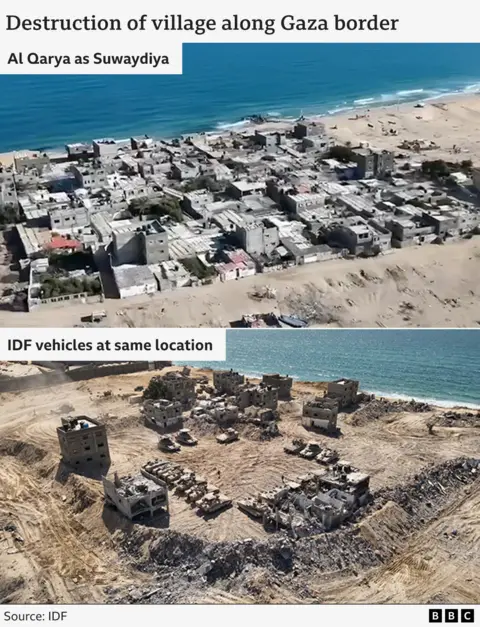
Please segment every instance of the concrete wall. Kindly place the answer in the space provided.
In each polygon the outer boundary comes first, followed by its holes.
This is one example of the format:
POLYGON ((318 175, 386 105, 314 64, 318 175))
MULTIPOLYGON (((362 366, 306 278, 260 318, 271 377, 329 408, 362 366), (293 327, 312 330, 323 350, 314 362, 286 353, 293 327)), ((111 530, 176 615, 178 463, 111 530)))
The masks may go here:
POLYGON ((128 363, 105 365, 100 366, 90 365, 63 372, 52 372, 15 378, 0 379, 0 393, 18 391, 52 386, 70 382, 115 375, 145 371, 150 369, 148 362, 134 362, 128 363))

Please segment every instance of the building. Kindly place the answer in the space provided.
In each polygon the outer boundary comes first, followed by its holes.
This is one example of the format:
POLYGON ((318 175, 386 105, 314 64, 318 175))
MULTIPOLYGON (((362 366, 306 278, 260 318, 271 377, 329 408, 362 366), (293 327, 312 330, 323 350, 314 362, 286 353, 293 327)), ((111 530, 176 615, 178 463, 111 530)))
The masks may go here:
POLYGON ((94 155, 94 151, 93 144, 87 143, 72 143, 65 146, 67 154, 68 160, 73 161, 93 159, 94 155))
POLYGON ((278 390, 278 396, 279 400, 289 400, 291 397, 291 391, 293 382, 292 378, 287 376, 283 376, 279 374, 264 374, 262 381, 266 386, 269 386, 278 390))
POLYGON ((359 381, 347 379, 340 379, 328 383, 327 392, 327 397, 339 400, 339 408, 349 407, 356 404, 359 390, 359 381))
POLYGON ((78 207, 69 207, 54 209, 49 211, 50 223, 52 231, 65 230, 69 230, 73 228, 83 227, 89 225, 89 215, 87 209, 82 206, 78 207))
POLYGON ((472 178, 473 184, 476 190, 480 192, 480 168, 474 168, 472 174, 472 178))
POLYGON ((174 402, 179 402, 184 409, 190 409, 194 404, 196 399, 195 380, 178 372, 169 372, 162 376, 155 377, 159 392, 161 398, 174 402))
POLYGON ((57 429, 57 433, 63 462, 77 468, 81 468, 92 465, 98 465, 104 467, 108 467, 110 463, 110 457, 106 429, 105 425, 93 419, 86 416, 79 416, 75 417, 62 418, 62 424, 57 429))
POLYGON ((90 190, 96 190, 109 187, 108 174, 104 167, 92 165, 86 166, 75 165, 73 164, 69 167, 72 173, 78 186, 90 190))
POLYGON ((237 405, 241 411, 248 407, 253 406, 276 410, 278 406, 278 389, 274 387, 268 386, 263 383, 257 385, 253 385, 246 383, 237 390, 236 399, 237 405))
POLYGON ((143 265, 134 265, 126 264, 112 267, 115 284, 117 288, 119 298, 123 299, 141 295, 152 294, 158 291, 158 282, 149 266, 143 265))
POLYGON ((112 481, 106 477, 102 477, 105 499, 106 503, 114 507, 127 518, 133 521, 147 517, 152 518, 169 512, 168 491, 166 483, 155 477, 155 479, 146 476, 147 472, 142 470, 142 474, 119 478, 116 472, 112 481))
POLYGON ((339 406, 339 401, 335 399, 326 397, 316 397, 315 399, 305 402, 303 406, 302 417, 302 425, 308 428, 318 428, 330 433, 335 433, 337 430, 337 421, 339 406))
POLYGON ((182 404, 177 401, 171 401, 164 399, 158 400, 146 400, 143 405, 142 412, 144 416, 145 425, 153 428, 163 433, 180 429, 183 425, 183 411, 182 404))
POLYGON ((219 394, 235 395, 240 387, 245 383, 245 377, 237 372, 230 370, 228 371, 213 371, 213 383, 214 387, 219 394))
POLYGON ((255 181, 249 182, 249 181, 240 180, 229 183, 228 191, 233 198, 239 199, 243 197, 248 195, 260 193, 264 193, 266 188, 266 184, 264 180, 255 181))
POLYGON ((375 178, 375 156, 373 152, 369 149, 354 149, 352 156, 352 160, 357 163, 357 174, 358 178, 362 179, 375 178))
POLYGON ((248 254, 255 255, 265 255, 269 256, 280 244, 279 231, 278 227, 269 220, 264 218, 264 220, 250 224, 238 226, 236 232, 241 248, 245 250, 248 254))
POLYGON ((131 143, 130 139, 121 139, 117 140, 110 138, 104 138, 102 139, 98 139, 93 141, 93 149, 95 158, 106 157, 115 157, 119 150, 131 150, 131 143))
POLYGON ((131 220, 121 220, 116 223, 112 222, 113 232, 112 236, 113 242, 113 254, 115 265, 136 264, 158 264, 169 259, 168 235, 166 230, 163 228, 158 220, 154 220, 146 222, 131 220))

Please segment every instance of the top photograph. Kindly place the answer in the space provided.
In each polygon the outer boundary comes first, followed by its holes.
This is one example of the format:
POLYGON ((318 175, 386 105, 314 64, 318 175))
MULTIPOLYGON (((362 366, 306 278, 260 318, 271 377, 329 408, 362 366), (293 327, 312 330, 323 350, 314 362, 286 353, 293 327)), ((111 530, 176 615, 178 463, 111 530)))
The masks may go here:
POLYGON ((183 50, 183 76, 0 75, 0 327, 156 327, 331 328, 480 327, 480 44, 271 44, 187 44, 183 50))

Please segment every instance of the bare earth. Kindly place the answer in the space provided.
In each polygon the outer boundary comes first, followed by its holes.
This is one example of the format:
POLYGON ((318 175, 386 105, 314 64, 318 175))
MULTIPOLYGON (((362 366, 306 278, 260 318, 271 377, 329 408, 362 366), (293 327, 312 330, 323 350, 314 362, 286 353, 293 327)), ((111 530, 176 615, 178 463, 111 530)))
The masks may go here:
MULTIPOLYGON (((226 327, 246 313, 300 313, 312 303, 321 303, 328 317, 328 322, 316 322, 316 326, 366 327, 474 327, 480 323, 478 274, 480 270, 480 238, 442 245, 431 245, 394 251, 374 259, 336 260, 296 267, 286 271, 194 288, 184 288, 155 295, 124 300, 108 300, 100 306, 108 312, 107 326, 166 327, 226 327), (274 287, 277 291, 276 300, 253 301, 249 296, 256 288, 267 285, 274 287)), ((92 305, 61 305, 55 309, 42 309, 29 313, 0 311, 0 327, 67 327, 80 324, 80 317, 91 313, 92 305)))
MULTIPOLYGON (((146 385, 152 374, 144 373, 66 384, 56 388, 1 395, 0 440, 2 498, 0 502, 0 529, 12 523, 24 542, 13 541, 11 532, 0 530, 0 602, 24 603, 41 602, 104 602, 112 599, 109 590, 155 585, 155 575, 139 571, 132 560, 118 553, 121 541, 139 531, 111 510, 103 508, 101 482, 71 474, 59 473, 59 452, 55 429, 60 421, 60 405, 70 403, 77 413, 100 417, 107 422, 113 469, 121 474, 134 473, 147 461, 162 456, 156 447, 158 436, 141 424, 138 405, 129 405, 126 399, 137 385, 146 385), (111 389, 112 395, 104 398, 103 391, 111 389)), ((478 480, 460 489, 431 522, 404 535, 401 509, 393 504, 367 516, 358 526, 359 533, 373 544, 394 546, 393 556, 378 567, 356 571, 317 572, 308 583, 310 599, 322 602, 426 602, 475 603, 480 597, 480 485, 478 480)), ((372 490, 401 483, 431 464, 463 456, 477 457, 480 449, 480 429, 471 427, 435 427, 433 434, 428 434, 427 421, 442 410, 438 408, 426 413, 394 413, 385 418, 356 425, 344 414, 340 422, 342 437, 333 441, 321 435, 314 438, 337 449, 341 456, 371 475, 372 490)), ((300 400, 323 389, 323 384, 296 383, 293 402, 281 404, 280 437, 269 441, 253 441, 243 434, 238 442, 223 447, 210 435, 201 437, 197 448, 183 449, 174 459, 200 473, 233 500, 281 485, 283 476, 292 479, 312 469, 312 462, 284 454, 283 447, 292 437, 309 438, 300 423, 300 400)), ((171 494, 170 530, 211 542, 267 538, 264 528, 234 507, 207 521, 198 517, 183 499, 171 494)), ((234 581, 191 591, 190 602, 302 602, 302 598, 280 579, 273 585, 238 591, 234 581)), ((148 555, 147 546, 165 533, 165 529, 144 526, 141 554, 148 555)))

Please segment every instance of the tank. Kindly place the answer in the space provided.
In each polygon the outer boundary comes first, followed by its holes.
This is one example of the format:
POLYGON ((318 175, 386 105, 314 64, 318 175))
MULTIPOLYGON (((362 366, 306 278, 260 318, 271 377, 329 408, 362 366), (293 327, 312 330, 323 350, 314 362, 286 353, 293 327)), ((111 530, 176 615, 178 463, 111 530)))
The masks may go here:
POLYGON ((188 503, 194 504, 199 500, 207 493, 208 489, 206 480, 197 477, 194 485, 185 491, 185 496, 188 503))
POLYGON ((195 473, 191 471, 184 471, 181 477, 177 480, 176 484, 176 488, 175 490, 177 493, 184 494, 186 493, 186 491, 193 487, 196 483, 195 473))
POLYGON ((181 444, 183 445, 192 446, 196 445, 199 441, 197 439, 193 437, 188 429, 181 429, 178 433, 176 437, 176 441, 181 444))
POLYGON ((218 491, 217 489, 213 491, 209 491, 206 495, 196 502, 198 509, 201 514, 210 514, 221 510, 231 506, 232 501, 218 491))
POLYGON ((306 444, 304 440, 300 439, 293 439, 291 443, 291 444, 285 446, 284 449, 285 453, 293 455, 297 455, 305 448, 306 444))
POLYGON ((320 445, 315 442, 309 442, 304 449, 300 452, 300 456, 306 459, 314 459, 321 451, 321 449, 320 445))
POLYGON ((229 443, 235 441, 239 439, 239 435, 237 431, 232 428, 228 428, 221 434, 217 436, 217 442, 222 443, 229 443))
POLYGON ((250 497, 245 499, 237 501, 238 508, 245 513, 256 518, 262 517, 266 514, 268 509, 266 505, 253 498, 250 497))
POLYGON ((159 439, 158 446, 159 449, 165 452, 171 453, 180 451, 180 446, 173 441, 171 437, 165 436, 159 439))
POLYGON ((333 449, 325 448, 318 454, 316 458, 316 462, 324 465, 328 465, 333 464, 337 462, 339 457, 337 452, 333 449))

